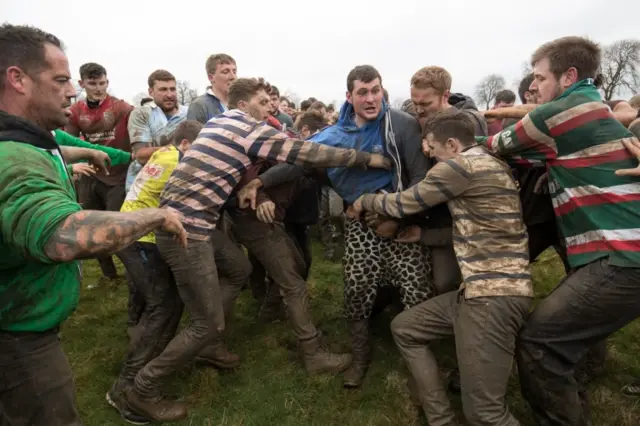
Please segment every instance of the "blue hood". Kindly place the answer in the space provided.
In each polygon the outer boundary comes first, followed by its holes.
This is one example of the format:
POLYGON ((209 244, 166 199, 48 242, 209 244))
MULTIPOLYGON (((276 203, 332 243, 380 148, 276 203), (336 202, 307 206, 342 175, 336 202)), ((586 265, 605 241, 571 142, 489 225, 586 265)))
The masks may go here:
MULTIPOLYGON (((388 108, 384 100, 382 110, 376 119, 368 122, 363 127, 357 127, 353 118, 355 114, 351 103, 345 102, 341 108, 339 119, 336 124, 327 128, 310 138, 311 141, 332 147, 352 149, 371 153, 388 154, 385 147, 384 124, 384 118, 388 108)), ((393 182, 394 171, 378 170, 364 170, 345 168, 327 168, 327 174, 335 191, 346 201, 351 204, 361 195, 367 193, 374 193, 382 190, 393 192, 393 182)))

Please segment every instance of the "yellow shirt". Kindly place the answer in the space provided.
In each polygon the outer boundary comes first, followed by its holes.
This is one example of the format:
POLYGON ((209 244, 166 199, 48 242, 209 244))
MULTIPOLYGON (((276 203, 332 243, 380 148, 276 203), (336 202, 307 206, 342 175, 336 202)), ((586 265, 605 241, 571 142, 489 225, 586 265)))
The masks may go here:
MULTIPOLYGON (((131 212, 146 208, 158 208, 160 200, 160 195, 163 190, 165 185, 180 159, 180 153, 174 145, 168 145, 156 151, 136 177, 121 208, 121 212, 131 212)), ((137 240, 141 242, 155 243, 155 233, 150 233, 137 240)))

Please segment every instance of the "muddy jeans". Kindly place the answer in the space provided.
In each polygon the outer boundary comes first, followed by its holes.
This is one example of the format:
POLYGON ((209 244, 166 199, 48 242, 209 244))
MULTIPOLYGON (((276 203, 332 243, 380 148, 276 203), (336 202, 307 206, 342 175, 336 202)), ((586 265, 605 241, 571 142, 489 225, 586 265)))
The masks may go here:
POLYGON ((394 339, 417 385, 421 403, 430 426, 445 426, 453 422, 455 416, 448 399, 446 389, 440 378, 439 370, 435 358, 428 345, 432 341, 454 336, 461 379, 463 412, 470 425, 516 426, 520 424, 510 413, 505 402, 505 395, 510 374, 512 368, 517 336, 532 303, 532 298, 509 296, 484 297, 465 299, 462 292, 456 291, 438 296, 401 313, 392 321, 391 328, 394 339))
POLYGON ((220 231, 214 229, 210 241, 201 241, 189 239, 187 249, 183 249, 174 239, 173 235, 162 232, 156 232, 156 242, 159 250, 174 276, 179 294, 191 317, 191 322, 172 339, 161 354, 149 362, 138 373, 135 379, 136 390, 143 396, 152 397, 158 395, 162 379, 169 375, 191 360, 208 344, 214 344, 220 334, 217 330, 225 321, 224 317, 231 309, 236 298, 245 284, 251 271, 251 267, 244 253, 220 231))
POLYGON ((37 333, 0 331, 0 426, 82 426, 76 407, 73 373, 59 341, 57 328, 46 332, 37 333))
POLYGON ((145 280, 147 272, 145 265, 141 260, 140 250, 140 246, 136 243, 115 254, 123 264, 125 268, 129 294, 127 307, 128 315, 127 325, 130 327, 136 326, 140 321, 142 315, 145 309, 145 297, 138 288, 141 284, 136 284, 145 280))
POLYGON ((236 231, 239 242, 247 248, 264 267, 271 278, 278 286, 287 308, 288 315, 297 338, 301 340, 308 340, 316 337, 318 333, 314 325, 309 309, 309 296, 305 279, 306 265, 301 251, 281 223, 267 224, 260 222, 253 214, 236 211, 231 213, 237 226, 236 231))
MULTIPOLYGON (((93 177, 82 176, 77 185, 79 199, 83 209, 88 210, 111 211, 119 211, 123 203, 126 196, 125 187, 124 183, 121 185, 110 186, 93 177)), ((118 275, 115 265, 111 256, 97 258, 103 275, 108 278, 114 278, 118 275)))
POLYGON ((183 309, 183 304, 178 292, 171 270, 160 254, 156 244, 137 242, 127 248, 125 252, 119 255, 128 261, 124 264, 131 277, 135 276, 137 291, 143 297, 144 309, 140 318, 141 333, 136 343, 130 348, 119 377, 119 385, 126 386, 131 385, 137 374, 144 366, 148 362, 164 350, 174 336, 180 321, 183 309))
POLYGON ((590 421, 586 394, 574 377, 574 368, 590 348, 627 324, 640 316, 640 268, 623 268, 610 265, 607 257, 592 262, 572 272, 552 293, 539 303, 528 319, 519 336, 517 359, 522 393, 532 409, 537 423, 543 426, 559 425, 568 426, 588 425, 590 421))

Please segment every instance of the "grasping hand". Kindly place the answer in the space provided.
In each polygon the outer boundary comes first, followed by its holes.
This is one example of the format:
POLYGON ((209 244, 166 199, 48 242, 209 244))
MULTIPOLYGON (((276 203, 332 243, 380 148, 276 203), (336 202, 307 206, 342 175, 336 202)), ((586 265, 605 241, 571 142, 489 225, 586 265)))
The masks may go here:
POLYGON ((421 228, 416 225, 412 225, 402 230, 398 235, 395 241, 401 243, 416 243, 420 241, 421 237, 421 228))
POLYGON ((274 201, 266 201, 260 204, 259 204, 257 208, 256 215, 259 220, 264 223, 270 224, 274 222, 275 218, 275 209, 276 207, 274 201))
POLYGON ((99 172, 103 172, 105 175, 109 174, 107 168, 111 165, 111 161, 109 157, 105 152, 97 150, 92 149, 90 157, 88 159, 89 163, 99 172))
POLYGON ((625 176, 640 177, 640 141, 634 138, 635 139, 623 139, 623 143, 628 150, 634 155, 638 158, 639 165, 634 168, 630 169, 624 169, 618 170, 614 173, 618 176, 625 176))
POLYGON ((185 229, 184 229, 179 215, 175 212, 168 210, 163 210, 165 215, 164 220, 162 227, 163 230, 170 233, 175 234, 176 238, 182 247, 186 249, 187 245, 187 235, 185 229))
POLYGON ((362 197, 359 197, 353 204, 348 207, 346 213, 347 217, 352 218, 350 219, 360 220, 361 216, 363 212, 362 199, 362 197))
POLYGON ((239 206, 241 209, 246 208, 250 206, 254 210, 256 209, 256 205, 258 189, 262 186, 262 181, 257 178, 251 181, 244 187, 239 191, 237 195, 239 206))
POLYGON ((78 176, 81 175, 86 176, 90 176, 95 175, 96 171, 95 170, 91 165, 84 163, 77 163, 72 165, 72 169, 74 176, 78 176))
POLYGON ((380 154, 375 153, 371 153, 367 163, 367 167, 372 168, 378 169, 391 170, 392 166, 390 159, 380 154))
POLYGON ((546 172, 539 177, 534 187, 534 193, 537 194, 548 194, 549 192, 548 181, 549 175, 548 177, 548 172, 546 172))

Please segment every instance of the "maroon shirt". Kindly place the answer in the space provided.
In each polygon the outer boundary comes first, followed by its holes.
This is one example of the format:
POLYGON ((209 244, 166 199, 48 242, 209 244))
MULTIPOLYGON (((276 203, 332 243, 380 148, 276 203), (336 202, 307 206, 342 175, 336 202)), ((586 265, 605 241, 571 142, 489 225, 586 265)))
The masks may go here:
MULTIPOLYGON (((108 95, 103 102, 96 107, 90 107, 85 100, 80 101, 71 106, 72 117, 64 130, 73 135, 83 137, 87 142, 119 149, 131 153, 131 146, 127 129, 129 116, 134 107, 124 101, 108 95)), ((120 165, 109 168, 109 175, 97 174, 96 178, 105 183, 112 186, 125 183, 128 165, 120 165)))

